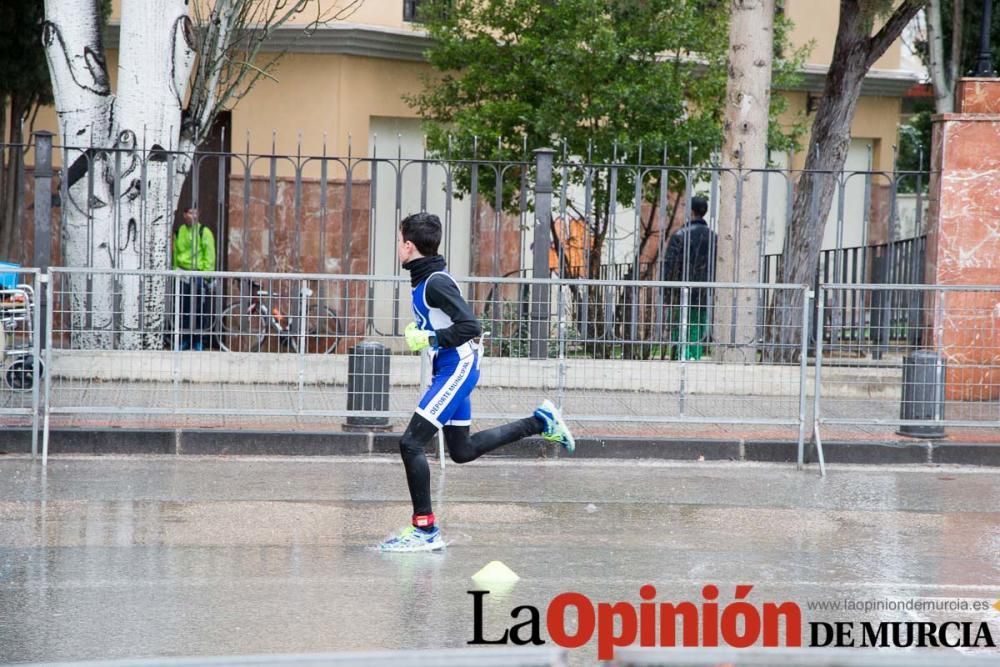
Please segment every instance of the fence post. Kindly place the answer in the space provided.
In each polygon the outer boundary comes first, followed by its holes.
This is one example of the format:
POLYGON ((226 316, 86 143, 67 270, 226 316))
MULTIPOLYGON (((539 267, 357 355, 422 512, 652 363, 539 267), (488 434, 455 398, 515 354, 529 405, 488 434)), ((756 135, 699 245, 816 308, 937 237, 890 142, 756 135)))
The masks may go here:
MULTIPOLYGON (((43 274, 47 273, 51 263, 52 231, 52 182, 53 174, 52 161, 53 133, 44 130, 34 131, 35 156, 34 185, 34 247, 32 264, 43 274)), ((47 301, 47 292, 41 289, 37 295, 36 309, 45 309, 47 301)), ((36 338, 43 338, 50 321, 43 318, 40 329, 35 332, 36 338)))
MULTIPOLYGON (((807 336, 810 329, 815 332, 814 396, 813 425, 813 437, 819 464, 821 476, 825 476, 825 465, 820 428, 820 424, 822 405, 821 393, 822 381, 823 343, 823 331, 826 288, 820 285, 816 291, 816 326, 811 328, 808 324, 808 318, 804 320, 804 328, 803 335, 807 336)), ((798 466, 801 470, 803 463, 803 447, 799 447, 798 466)))
POLYGON ((173 413, 178 414, 181 403, 180 392, 181 361, 179 353, 181 336, 180 331, 181 308, 180 275, 176 271, 172 273, 173 291, 173 327, 171 347, 171 365, 173 389, 173 413))
MULTIPOLYGON (((534 150, 536 162, 535 201, 535 215, 533 237, 533 262, 532 277, 536 280, 549 278, 549 250, 551 242, 551 218, 553 183, 552 177, 555 150, 547 148, 534 150)), ((530 330, 530 359, 547 359, 549 330, 550 285, 534 282, 531 287, 530 330)))
POLYGON ((681 288, 680 305, 680 328, 678 338, 678 359, 681 365, 679 392, 679 416, 685 416, 685 408, 687 371, 688 321, 688 310, 690 298, 690 288, 687 284, 681 288))
MULTIPOLYGON (((298 352, 298 379, 297 414, 301 415, 304 409, 304 393, 305 359, 308 342, 307 338, 308 316, 308 298, 312 293, 306 280, 301 280, 299 285, 298 324, 299 329, 298 352)), ((317 311, 316 333, 318 337, 321 324, 320 319, 321 310, 318 306, 317 311)), ((320 286, 323 281, 318 281, 320 286)))
POLYGON ((557 405, 561 410, 564 402, 568 369, 567 364, 567 321, 565 291, 565 286, 561 279, 557 289, 558 308, 557 313, 558 345, 558 355, 559 363, 557 405))
MULTIPOLYGON (((801 288, 803 295, 803 300, 801 316, 802 322, 801 326, 799 384, 799 427, 797 464, 799 469, 803 466, 807 399, 809 331, 810 329, 809 314, 817 293, 804 284, 801 288)), ((817 342, 817 353, 821 352, 821 342, 817 342)), ((819 363, 817 359, 817 369, 819 363)))
POLYGON ((42 454, 42 464, 43 468, 47 466, 48 450, 49 446, 52 384, 52 380, 54 373, 54 366, 51 358, 52 342, 53 307, 54 299, 54 274, 44 283, 45 289, 45 316, 43 321, 46 332, 45 346, 42 351, 45 359, 44 366, 46 372, 43 411, 42 454))
POLYGON ((43 377, 44 371, 44 366, 41 360, 41 328, 43 320, 41 316, 39 300, 43 298, 44 293, 47 288, 47 274, 35 273, 33 283, 35 303, 32 315, 32 351, 31 355, 32 363, 31 371, 32 375, 32 443, 31 447, 32 459, 36 458, 38 453, 40 394, 39 384, 43 381, 48 381, 43 377))
POLYGON ((33 265, 43 272, 47 271, 51 263, 51 245, 52 223, 51 217, 52 197, 51 187, 53 174, 52 159, 53 133, 42 130, 34 132, 35 155, 34 186, 34 246, 33 265))

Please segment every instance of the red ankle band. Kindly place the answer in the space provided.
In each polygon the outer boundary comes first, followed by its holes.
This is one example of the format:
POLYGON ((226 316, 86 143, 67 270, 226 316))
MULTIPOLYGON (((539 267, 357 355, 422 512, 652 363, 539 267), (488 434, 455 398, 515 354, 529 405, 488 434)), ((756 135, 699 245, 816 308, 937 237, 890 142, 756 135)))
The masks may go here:
POLYGON ((433 513, 425 515, 412 515, 412 525, 419 528, 427 528, 432 527, 435 523, 435 518, 433 513))

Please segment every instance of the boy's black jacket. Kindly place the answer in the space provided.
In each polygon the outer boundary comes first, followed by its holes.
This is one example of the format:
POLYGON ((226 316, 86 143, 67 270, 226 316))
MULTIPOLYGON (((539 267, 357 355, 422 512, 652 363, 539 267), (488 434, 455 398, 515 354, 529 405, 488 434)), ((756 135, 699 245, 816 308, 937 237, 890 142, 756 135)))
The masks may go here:
MULTIPOLYGON (((449 328, 434 331, 438 347, 445 348, 457 347, 481 335, 482 327, 474 315, 469 305, 464 299, 454 281, 443 275, 438 275, 429 280, 425 286, 425 299, 430 307, 438 308, 448 315, 454 323, 449 328)), ((412 288, 433 274, 446 269, 446 263, 441 255, 416 258, 401 266, 410 272, 412 288)))

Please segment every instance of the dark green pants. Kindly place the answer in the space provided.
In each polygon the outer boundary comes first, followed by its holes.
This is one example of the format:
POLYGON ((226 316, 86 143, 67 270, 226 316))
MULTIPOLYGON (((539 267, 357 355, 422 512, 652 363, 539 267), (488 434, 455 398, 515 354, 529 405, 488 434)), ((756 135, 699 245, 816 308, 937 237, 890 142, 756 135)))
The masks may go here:
POLYGON ((687 307, 686 324, 686 335, 682 342, 682 307, 671 308, 670 315, 671 319, 670 323, 671 359, 697 360, 702 358, 706 351, 706 342, 708 338, 708 306, 692 305, 687 307))

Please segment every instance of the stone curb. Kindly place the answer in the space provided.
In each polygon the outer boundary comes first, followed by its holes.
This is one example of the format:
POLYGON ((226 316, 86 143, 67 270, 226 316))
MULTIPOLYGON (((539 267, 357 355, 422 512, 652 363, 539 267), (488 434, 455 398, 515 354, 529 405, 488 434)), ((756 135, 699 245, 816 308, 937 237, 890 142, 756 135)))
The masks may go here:
MULTIPOLYGON (((398 452, 398 433, 348 432, 326 432, 322 433, 200 430, 66 429, 50 431, 50 454, 133 455, 311 456, 394 454, 398 452)), ((794 441, 641 437, 582 437, 577 442, 574 459, 637 459, 781 462, 794 463, 797 459, 797 445, 794 441)), ((902 441, 881 442, 832 441, 824 443, 824 462, 858 464, 953 464, 1000 467, 1000 443, 981 443, 902 441)), ((504 449, 489 457, 513 459, 567 458, 560 448, 533 437, 524 445, 504 449)), ((31 452, 31 432, 26 429, 6 429, 0 441, 0 453, 26 454, 31 452)), ((805 463, 816 463, 814 447, 806 445, 805 463)), ((428 452, 437 452, 437 441, 428 444, 428 452)))

